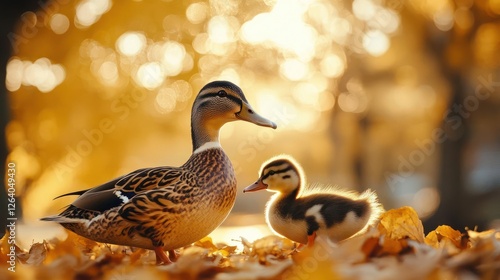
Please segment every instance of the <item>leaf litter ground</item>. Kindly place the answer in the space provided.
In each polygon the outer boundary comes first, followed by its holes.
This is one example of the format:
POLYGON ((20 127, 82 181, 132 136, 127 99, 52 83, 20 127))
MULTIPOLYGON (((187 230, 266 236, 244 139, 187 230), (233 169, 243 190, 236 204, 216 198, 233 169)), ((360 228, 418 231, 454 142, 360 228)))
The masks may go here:
POLYGON ((364 233, 336 244, 318 237, 314 246, 298 249, 297 244, 278 236, 268 236, 251 243, 242 237, 242 249, 224 244, 214 243, 211 238, 207 237, 191 245, 178 250, 180 257, 173 265, 155 266, 155 257, 152 251, 121 246, 102 244, 81 237, 68 231, 68 236, 65 240, 55 239, 32 244, 30 248, 25 250, 16 246, 17 261, 16 272, 9 272, 7 254, 10 249, 5 238, 0 243, 0 259, 2 268, 1 279, 108 279, 112 280, 175 279, 292 279, 468 279, 500 280, 500 233, 493 230, 480 232, 469 230, 462 232, 445 225, 439 226, 425 236, 422 224, 415 211, 409 206, 384 212, 378 225, 364 233))

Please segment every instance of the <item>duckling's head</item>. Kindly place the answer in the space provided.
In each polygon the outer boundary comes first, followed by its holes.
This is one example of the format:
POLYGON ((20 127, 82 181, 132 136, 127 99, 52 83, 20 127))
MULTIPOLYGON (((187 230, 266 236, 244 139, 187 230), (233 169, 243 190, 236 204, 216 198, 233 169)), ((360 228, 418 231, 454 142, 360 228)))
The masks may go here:
POLYGON ((243 92, 239 87, 232 83, 227 81, 215 81, 207 84, 201 89, 194 102, 192 109, 191 121, 193 145, 193 149, 195 150, 205 143, 213 141, 218 141, 218 134, 220 129, 225 123, 238 120, 247 121, 262 126, 274 128, 278 126, 273 122, 261 116, 255 112, 249 104, 243 92))
POLYGON ((244 189, 244 192, 251 192, 265 189, 269 191, 285 194, 291 193, 295 191, 301 191, 303 181, 305 181, 304 175, 301 166, 290 156, 280 155, 265 162, 262 166, 259 173, 260 176, 258 181, 244 189))

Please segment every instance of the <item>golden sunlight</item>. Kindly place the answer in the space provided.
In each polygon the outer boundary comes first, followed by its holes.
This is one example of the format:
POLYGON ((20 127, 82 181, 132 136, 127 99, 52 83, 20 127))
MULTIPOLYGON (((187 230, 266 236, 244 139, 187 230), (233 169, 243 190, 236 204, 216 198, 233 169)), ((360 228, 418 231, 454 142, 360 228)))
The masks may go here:
POLYGON ((135 76, 134 76, 136 83, 140 86, 150 90, 154 89, 158 87, 164 82, 165 74, 159 62, 149 62, 143 64, 139 67, 135 76))
POLYGON ((234 23, 237 22, 234 18, 229 18, 222 16, 214 16, 209 20, 208 25, 208 34, 211 41, 218 44, 222 44, 232 42, 235 40, 235 30, 239 27, 234 23))
POLYGON ((183 45, 175 41, 168 41, 163 44, 162 49, 163 52, 161 60, 162 67, 165 75, 170 76, 175 76, 181 73, 183 69, 185 60, 187 55, 185 49, 183 45))
POLYGON ((103 14, 110 10, 112 4, 111 0, 82 0, 77 6, 76 8, 75 23, 77 27, 86 28, 92 25, 98 21, 103 14))
POLYGON ((117 39, 116 43, 116 47, 119 52, 123 55, 128 56, 136 56, 145 48, 146 44, 146 39, 145 35, 141 32, 126 32, 117 39))
POLYGON ((66 74, 65 70, 61 64, 52 64, 48 58, 38 58, 35 62, 25 61, 16 58, 12 58, 7 65, 6 84, 8 90, 13 91, 19 90, 21 85, 28 86, 33 86, 42 92, 49 92, 64 81, 66 74))
POLYGON ((345 63, 344 59, 343 59, 336 54, 327 54, 322 60, 320 64, 320 68, 323 75, 330 78, 336 78, 341 76, 344 72, 347 65, 345 63))
POLYGON ((383 32, 379 30, 373 30, 366 32, 366 33, 363 37, 363 43, 362 41, 363 46, 367 52, 374 56, 380 56, 387 52, 390 46, 390 41, 388 36, 383 32))
POLYGON ((378 8, 377 5, 370 0, 354 0, 352 4, 352 9, 355 16, 360 19, 363 20, 367 21, 373 18, 376 14, 378 8))
POLYGON ((98 71, 101 80, 104 84, 108 84, 111 85, 115 84, 118 79, 119 75, 117 66, 115 62, 111 61, 106 61, 101 64, 98 71))
POLYGON ((194 24, 199 24, 203 22, 207 17, 209 13, 209 8, 207 4, 203 2, 196 2, 198 3, 194 3, 190 4, 186 10, 186 16, 189 21, 194 24))
POLYGON ((54 14, 50 19, 50 26, 54 33, 57 34, 64 34, 68 29, 70 25, 70 22, 67 16, 62 14, 54 14))
MULTIPOLYGON (((268 240, 279 254, 256 256, 256 247, 247 243, 274 233, 266 223, 266 206, 271 193, 244 193, 243 189, 257 180, 260 166, 275 155, 291 154, 303 167, 308 183, 318 186, 318 192, 330 193, 329 185, 360 192, 372 189, 386 210, 407 205, 419 217, 413 220, 430 228, 444 223, 462 229, 468 226, 498 227, 499 191, 500 126, 494 121, 500 119, 499 99, 500 0, 472 1, 365 0, 341 1, 313 0, 212 1, 124 0, 33 1, 33 11, 19 4, 19 15, 5 18, 13 27, 4 37, 12 50, 4 53, 5 85, 2 104, 9 104, 0 116, 5 126, 5 161, 15 172, 16 186, 8 190, 18 202, 16 218, 34 232, 40 218, 60 213, 60 209, 74 202, 77 196, 55 197, 101 185, 113 192, 111 203, 95 204, 95 212, 110 213, 143 201, 135 198, 151 188, 160 188, 167 205, 182 208, 187 204, 167 200, 176 196, 172 182, 193 189, 190 176, 167 175, 152 185, 135 186, 136 180, 109 181, 143 168, 166 166, 179 167, 199 164, 204 171, 214 158, 183 165, 195 149, 197 156, 220 144, 232 164, 218 173, 234 186, 235 202, 225 198, 205 199, 214 203, 224 199, 225 211, 204 234, 231 247, 206 241, 202 247, 179 245, 180 262, 161 271, 163 277, 178 276, 171 273, 185 265, 192 253, 200 249, 210 270, 191 275, 229 279, 244 266, 234 266, 233 260, 260 272, 284 263, 273 279, 284 278, 309 260, 283 249, 281 241, 292 242, 275 236, 268 240), (240 87, 245 96, 238 96, 229 82, 224 93, 221 83, 213 83, 206 95, 196 98, 201 88, 215 80, 229 81, 240 87), (275 131, 261 119, 255 113, 277 124, 275 131), (224 124, 217 139, 218 124, 224 124)), ((336 247, 335 255, 354 252, 363 258, 353 266, 367 266, 389 257, 414 256, 405 240, 374 239, 383 228, 377 225, 366 235, 361 234, 336 247), (403 251, 386 253, 390 244, 403 251), (336 250, 354 241, 356 248, 336 250), (360 252, 358 240, 367 240, 360 252)), ((133 264, 154 262, 155 253, 127 248, 115 252, 101 244, 78 256, 89 255, 93 270, 116 268, 121 259, 133 264)), ((144 217, 155 225, 157 216, 137 217, 141 226, 126 229, 104 241, 131 240, 131 246, 138 246, 132 231, 142 227, 144 217)), ((40 265, 22 264, 38 276, 59 257, 45 258, 40 265)), ((196 194, 183 192, 198 210, 196 194)), ((171 215, 178 220, 177 211, 166 209, 157 215, 171 215)), ((137 178, 155 176, 160 172, 138 172, 137 178)), ((46 220, 68 223, 72 216, 46 220)), ((144 195, 145 203, 155 203, 155 196, 144 195)), ((318 218, 331 219, 326 212, 317 210, 318 218)), ((331 270, 339 269, 342 262, 331 262, 331 270)), ((75 210, 79 222, 95 214, 84 216, 75 210)), ((50 241, 39 246, 46 249, 58 243, 50 241)), ((466 232, 455 241, 471 238, 466 232)), ((70 233, 67 247, 77 236, 70 233)), ((445 245, 441 235, 435 246, 445 245)), ((296 182, 285 190, 303 186, 296 182)), ((448 264, 451 257, 434 264, 448 264)), ((80 199, 76 206, 89 206, 80 199)), ((27 250, 15 256, 31 255, 27 250)), ((74 263, 85 264, 79 256, 74 263)), ((276 173, 294 170, 291 166, 276 173)), ((421 224, 417 234, 423 239, 421 224)), ((22 233, 19 239, 31 239, 22 233)), ((57 253, 51 249, 46 256, 57 253)))
POLYGON ((251 20, 244 23, 241 29, 241 33, 242 39, 251 44, 266 44, 271 43, 285 53, 289 53, 294 55, 303 61, 309 61, 314 57, 317 34, 316 30, 304 21, 304 16, 311 1, 302 1, 294 0, 292 1, 278 0, 273 8, 271 12, 258 14, 251 20), (296 40, 297 37, 301 37, 301 40, 296 40))

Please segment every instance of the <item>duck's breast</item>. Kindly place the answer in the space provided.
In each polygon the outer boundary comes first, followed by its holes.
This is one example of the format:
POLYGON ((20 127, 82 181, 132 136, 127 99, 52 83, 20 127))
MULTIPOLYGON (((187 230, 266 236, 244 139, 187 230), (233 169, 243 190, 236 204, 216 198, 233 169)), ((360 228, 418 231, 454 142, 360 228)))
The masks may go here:
POLYGON ((266 220, 270 228, 277 234, 299 243, 306 244, 308 239, 307 232, 307 222, 303 219, 293 219, 290 217, 282 216, 279 211, 276 210, 276 205, 271 201, 268 205, 266 212, 266 220))

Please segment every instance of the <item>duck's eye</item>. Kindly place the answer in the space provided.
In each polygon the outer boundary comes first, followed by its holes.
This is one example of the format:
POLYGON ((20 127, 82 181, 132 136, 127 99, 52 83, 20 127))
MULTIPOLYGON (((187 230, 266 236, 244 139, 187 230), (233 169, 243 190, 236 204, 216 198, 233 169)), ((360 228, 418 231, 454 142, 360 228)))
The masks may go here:
POLYGON ((227 96, 227 92, 223 90, 219 90, 221 91, 218 91, 217 95, 220 97, 226 97, 227 96))
POLYGON ((268 172, 268 175, 271 176, 275 175, 277 173, 273 170, 272 170, 268 172))

